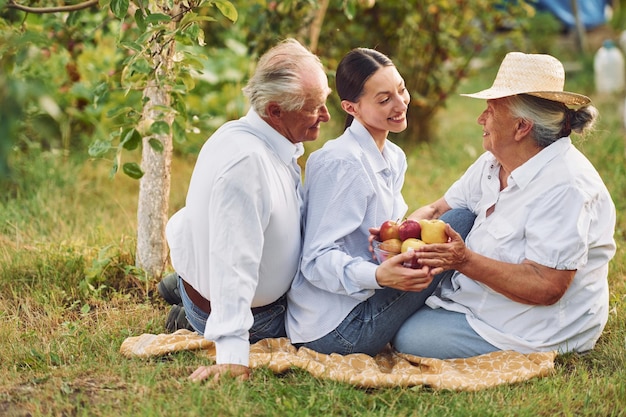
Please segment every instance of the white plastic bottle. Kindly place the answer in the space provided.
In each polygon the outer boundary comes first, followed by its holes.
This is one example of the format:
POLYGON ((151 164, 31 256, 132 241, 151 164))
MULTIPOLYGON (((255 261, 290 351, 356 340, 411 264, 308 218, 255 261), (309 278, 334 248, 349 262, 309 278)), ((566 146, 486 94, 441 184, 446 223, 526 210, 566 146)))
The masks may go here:
POLYGON ((625 66, 624 57, 621 51, 617 48, 612 40, 605 40, 603 44, 596 53, 594 57, 594 73, 596 92, 602 94, 619 93, 623 92, 626 83, 625 72, 625 66))

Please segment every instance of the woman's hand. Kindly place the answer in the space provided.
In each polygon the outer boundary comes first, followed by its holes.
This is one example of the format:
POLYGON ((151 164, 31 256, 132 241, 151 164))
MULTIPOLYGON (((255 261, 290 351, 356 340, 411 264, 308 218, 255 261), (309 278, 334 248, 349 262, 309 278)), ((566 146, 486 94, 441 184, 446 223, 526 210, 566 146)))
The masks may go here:
POLYGON ((379 233, 380 229, 375 227, 373 227, 368 229, 370 234, 368 238, 369 246, 369 250, 371 254, 372 252, 372 258, 375 258, 375 256, 372 243, 373 240, 379 240, 379 233))
POLYGON ((415 269, 404 266, 405 262, 410 263, 415 259, 415 253, 412 249, 394 256, 381 263, 376 270, 376 279, 379 285, 383 287, 388 287, 404 291, 421 291, 427 288, 433 280, 434 274, 431 273, 431 268, 427 266, 422 266, 421 268, 415 269))
POLYGON ((469 254, 469 250, 466 246, 461 236, 448 224, 446 227, 446 233, 450 238, 448 243, 436 244, 429 244, 421 246, 416 249, 416 257, 419 263, 429 267, 433 276, 444 271, 453 269, 460 270, 467 261, 469 254))

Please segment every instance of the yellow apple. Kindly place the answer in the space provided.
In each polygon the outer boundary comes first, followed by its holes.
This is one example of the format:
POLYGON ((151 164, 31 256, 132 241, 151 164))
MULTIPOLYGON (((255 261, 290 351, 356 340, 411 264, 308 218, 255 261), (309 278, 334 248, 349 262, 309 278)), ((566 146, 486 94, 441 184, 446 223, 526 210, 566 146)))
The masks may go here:
POLYGON ((401 248, 401 252, 406 252, 410 248, 416 249, 421 246, 426 244, 422 240, 415 238, 408 238, 402 242, 401 248))
MULTIPOLYGON (((410 248, 415 249, 421 246, 426 245, 426 243, 419 239, 415 238, 408 238, 402 242, 402 246, 401 251, 406 253, 410 248)), ((415 269, 420 267, 420 264, 414 256, 411 260, 405 261, 403 265, 407 267, 415 269)))
POLYGON ((379 248, 388 252, 395 253, 395 254, 400 253, 402 244, 402 240, 395 238, 391 238, 393 239, 388 239, 381 242, 379 246, 379 248))
POLYGON ((448 242, 448 237, 445 230, 446 226, 446 223, 439 219, 420 219, 419 222, 421 226, 421 238, 424 242, 429 244, 434 243, 444 243, 448 242))

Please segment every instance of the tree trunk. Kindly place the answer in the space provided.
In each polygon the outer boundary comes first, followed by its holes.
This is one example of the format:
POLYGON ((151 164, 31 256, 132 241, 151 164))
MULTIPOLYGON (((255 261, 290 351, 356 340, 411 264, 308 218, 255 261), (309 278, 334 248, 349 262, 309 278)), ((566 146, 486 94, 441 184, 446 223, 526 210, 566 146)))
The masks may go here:
MULTIPOLYGON (((171 166, 173 145, 171 129, 168 134, 162 134, 144 137, 141 166, 144 174, 140 181, 138 205, 138 220, 136 265, 146 271, 150 277, 160 277, 165 269, 168 251, 165 235, 165 228, 168 218, 168 208, 171 179, 171 166), (149 143, 150 139, 155 139, 161 142, 163 151, 156 151, 149 143)), ((171 107, 170 82, 172 75, 172 70, 174 47, 174 41, 163 45, 160 37, 156 37, 152 42, 151 48, 155 70, 153 78, 149 82, 143 94, 145 101, 142 118, 149 121, 164 120, 171 126, 173 121, 173 113, 163 114, 163 109, 171 107)), ((161 10, 155 10, 156 13, 168 13, 161 10)))
POLYGON ((329 3, 329 0, 320 0, 318 3, 318 8, 314 11, 315 15, 309 30, 310 40, 309 48, 313 53, 317 53, 318 42, 325 15, 327 11, 329 3))

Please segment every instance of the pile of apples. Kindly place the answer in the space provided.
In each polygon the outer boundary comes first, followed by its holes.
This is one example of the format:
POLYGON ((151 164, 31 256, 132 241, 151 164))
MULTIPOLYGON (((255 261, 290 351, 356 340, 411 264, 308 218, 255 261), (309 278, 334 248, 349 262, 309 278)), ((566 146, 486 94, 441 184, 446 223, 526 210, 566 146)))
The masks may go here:
POLYGON ((446 223, 438 219, 422 219, 418 221, 413 219, 406 219, 402 221, 387 220, 380 226, 379 233, 380 249, 396 254, 405 252, 411 248, 415 249, 424 244, 437 243, 444 243, 448 242, 448 237, 445 230, 446 223))

